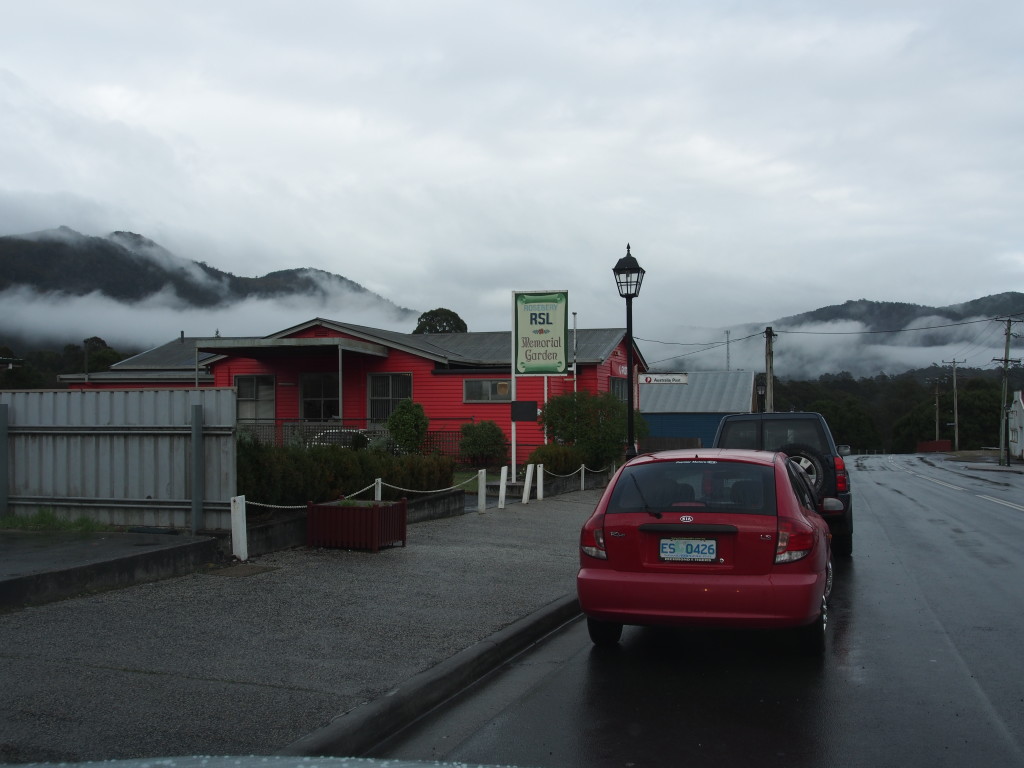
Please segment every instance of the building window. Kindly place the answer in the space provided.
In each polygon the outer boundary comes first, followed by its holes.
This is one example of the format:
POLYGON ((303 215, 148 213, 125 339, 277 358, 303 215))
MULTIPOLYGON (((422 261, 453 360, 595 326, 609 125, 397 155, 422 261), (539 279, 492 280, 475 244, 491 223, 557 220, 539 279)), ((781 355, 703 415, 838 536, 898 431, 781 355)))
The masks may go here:
POLYGON ((399 403, 403 400, 412 398, 412 374, 369 374, 369 421, 371 425, 383 425, 399 403))
POLYGON ((466 379, 464 383, 464 402, 510 401, 511 397, 510 390, 510 381, 506 379, 466 379))
POLYGON ((301 413, 303 419, 312 420, 327 420, 336 419, 340 416, 339 399, 339 382, 337 373, 307 373, 302 375, 300 379, 301 391, 301 413))
POLYGON ((624 378, 611 377, 609 380, 609 390, 611 394, 624 403, 628 402, 628 397, 629 393, 628 386, 628 379, 624 378))
POLYGON ((275 383, 274 376, 256 375, 236 376, 234 380, 237 391, 237 420, 249 422, 274 419, 276 414, 275 409, 275 383))

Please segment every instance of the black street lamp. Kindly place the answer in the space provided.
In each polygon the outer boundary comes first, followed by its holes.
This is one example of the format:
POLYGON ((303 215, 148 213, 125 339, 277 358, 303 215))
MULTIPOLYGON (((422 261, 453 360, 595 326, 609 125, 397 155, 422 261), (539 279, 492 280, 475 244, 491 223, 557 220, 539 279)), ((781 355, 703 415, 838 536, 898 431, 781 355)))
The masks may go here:
POLYGON ((626 300, 627 324, 627 358, 628 380, 627 443, 626 456, 627 460, 637 456, 634 426, 634 394, 632 308, 632 300, 638 296, 645 272, 630 253, 630 246, 627 242, 627 254, 618 261, 613 270, 619 294, 626 300))

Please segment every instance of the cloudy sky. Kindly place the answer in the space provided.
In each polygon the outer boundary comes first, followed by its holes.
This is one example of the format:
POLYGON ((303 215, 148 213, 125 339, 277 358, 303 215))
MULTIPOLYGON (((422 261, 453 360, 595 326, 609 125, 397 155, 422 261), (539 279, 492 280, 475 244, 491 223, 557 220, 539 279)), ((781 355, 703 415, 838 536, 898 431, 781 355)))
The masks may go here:
MULTIPOLYGON (((65 225, 91 236, 125 229, 143 234, 179 255, 246 277, 306 265, 343 275, 406 308, 452 308, 475 330, 507 330, 513 290, 567 289, 581 327, 623 326, 625 313, 610 272, 628 242, 647 275, 633 314, 637 336, 691 342, 694 328, 725 329, 861 298, 942 306, 1024 287, 1024 6, 1017 0, 638 2, 555 0, 520 2, 292 0, 144 1, 0 0, 0 234, 18 234, 65 225)), ((222 330, 261 336, 287 326, 222 330)), ((340 307, 326 316, 358 323, 340 307)))

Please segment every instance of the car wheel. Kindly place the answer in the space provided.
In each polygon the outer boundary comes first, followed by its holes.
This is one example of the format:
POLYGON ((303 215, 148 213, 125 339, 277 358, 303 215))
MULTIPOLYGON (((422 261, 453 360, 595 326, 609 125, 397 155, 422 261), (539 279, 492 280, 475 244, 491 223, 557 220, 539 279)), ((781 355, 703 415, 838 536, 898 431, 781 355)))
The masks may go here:
POLYGON ((820 492, 824 483, 824 462, 821 454, 811 447, 804 444, 788 444, 778 449, 785 453, 805 471, 811 480, 816 492, 820 492))
POLYGON ((827 600, 823 597, 819 616, 810 624, 797 628, 797 640, 800 651, 807 656, 820 657, 825 653, 825 637, 827 625, 827 600))
POLYGON ((830 597, 833 585, 833 567, 831 559, 827 562, 826 569, 826 577, 824 594, 823 596, 826 600, 830 597))
POLYGON ((833 534, 831 546, 834 553, 843 557, 850 557, 852 554, 852 534, 848 533, 842 534, 833 534))
POLYGON ((619 641, 623 628, 622 624, 600 621, 588 617, 587 621, 588 629, 592 641, 595 645, 603 647, 616 645, 619 641))

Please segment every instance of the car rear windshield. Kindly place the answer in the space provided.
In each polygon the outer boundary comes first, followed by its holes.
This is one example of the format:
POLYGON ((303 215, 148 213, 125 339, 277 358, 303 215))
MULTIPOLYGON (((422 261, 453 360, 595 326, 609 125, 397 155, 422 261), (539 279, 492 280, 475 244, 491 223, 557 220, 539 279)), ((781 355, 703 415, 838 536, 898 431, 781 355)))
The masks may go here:
POLYGON ((692 460, 658 462, 638 465, 625 468, 615 484, 607 512, 611 513, 676 511, 681 509, 714 511, 751 514, 776 515, 774 467, 734 461, 696 459, 692 460))
POLYGON ((789 419, 741 420, 729 421, 723 424, 722 436, 717 444, 721 447, 776 451, 785 446, 796 444, 805 445, 827 455, 830 451, 817 419, 789 419), (759 444, 758 427, 763 428, 763 444, 759 444))

